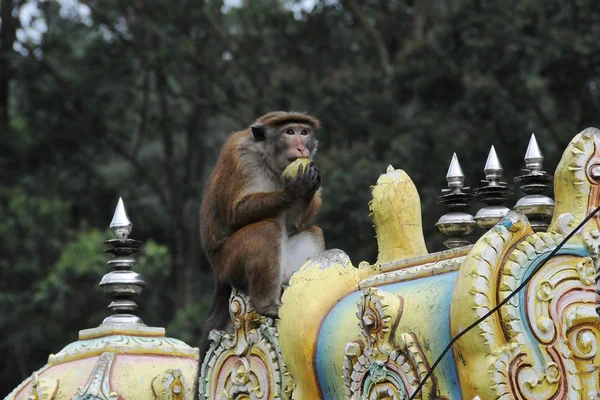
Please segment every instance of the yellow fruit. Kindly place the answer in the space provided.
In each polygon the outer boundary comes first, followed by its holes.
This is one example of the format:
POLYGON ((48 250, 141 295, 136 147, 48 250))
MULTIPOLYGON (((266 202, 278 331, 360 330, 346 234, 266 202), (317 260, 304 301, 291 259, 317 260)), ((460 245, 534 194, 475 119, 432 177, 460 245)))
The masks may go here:
POLYGON ((287 166, 285 170, 281 173, 281 178, 284 182, 286 177, 288 177, 292 180, 296 178, 300 164, 303 166, 302 172, 306 171, 307 166, 312 162, 309 158, 298 158, 287 166))

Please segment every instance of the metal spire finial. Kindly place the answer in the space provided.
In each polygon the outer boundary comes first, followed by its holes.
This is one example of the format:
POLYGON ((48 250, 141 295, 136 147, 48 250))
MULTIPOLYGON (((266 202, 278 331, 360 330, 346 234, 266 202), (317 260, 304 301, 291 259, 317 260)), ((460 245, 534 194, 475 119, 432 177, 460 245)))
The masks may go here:
POLYGON ((448 178, 453 177, 460 177, 464 178, 464 174, 457 157, 456 153, 453 153, 453 154, 449 167, 446 177, 448 178))
POLYGON ((478 199, 486 205, 476 213, 474 219, 480 227, 487 229, 491 228, 507 214, 509 209, 502 205, 507 199, 507 195, 510 191, 505 182, 501 181, 503 170, 502 166, 498 157, 494 146, 492 144, 484 169, 486 180, 481 181, 488 184, 475 189, 475 194, 478 199))
POLYGON ((552 176, 542 169, 544 157, 543 156, 534 134, 532 134, 527 148, 525 159, 526 167, 523 174, 514 178, 515 182, 519 183, 521 190, 526 194, 515 203, 514 209, 524 213, 528 219, 534 232, 546 231, 554 211, 555 204, 553 199, 544 194, 552 185, 552 176))
POLYGON ((526 154, 524 159, 526 164, 526 168, 532 171, 541 171, 542 165, 544 158, 539 147, 534 133, 532 133, 527 149, 526 154))
POLYGON ((448 183, 448 187, 454 191, 458 190, 463 187, 465 177, 457 157, 456 153, 453 154, 446 177, 448 183))
POLYGON ((497 181, 501 178, 503 170, 502 166, 498 157, 495 150, 494 146, 492 145, 485 165, 484 167, 484 171, 486 175, 486 178, 489 182, 491 186, 499 185, 497 181))
POLYGON ((132 230, 132 224, 127 215, 122 198, 119 197, 118 203, 114 213, 113 218, 110 224, 110 228, 115 236, 119 239, 127 239, 132 230))
POLYGON ((458 160, 455 152, 452 157, 446 177, 449 189, 442 189, 442 193, 446 193, 440 196, 440 201, 448 208, 450 212, 441 216, 436 225, 441 232, 449 237, 444 243, 448 248, 455 248, 469 245, 470 241, 466 238, 474 231, 476 225, 471 214, 467 212, 473 197, 472 194, 463 192, 469 187, 463 187, 465 178, 464 174, 458 160))
POLYGON ((104 293, 113 298, 109 308, 114 313, 103 320, 103 325, 119 324, 143 326, 143 321, 133 313, 137 307, 133 298, 139 294, 146 285, 140 274, 131 270, 137 262, 133 256, 141 248, 142 242, 128 238, 132 228, 132 224, 127 215, 122 199, 120 197, 110 226, 116 238, 104 242, 110 247, 107 251, 116 257, 107 263, 115 269, 104 275, 100 283, 104 293))

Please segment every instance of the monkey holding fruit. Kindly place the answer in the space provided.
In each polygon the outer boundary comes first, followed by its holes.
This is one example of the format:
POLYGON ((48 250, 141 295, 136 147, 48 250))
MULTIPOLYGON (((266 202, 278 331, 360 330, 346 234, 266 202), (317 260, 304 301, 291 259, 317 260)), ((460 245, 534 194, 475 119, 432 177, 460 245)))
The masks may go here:
POLYGON ((317 151, 318 143, 315 134, 320 122, 307 114, 292 112, 271 112, 261 117, 249 128, 232 134, 225 143, 204 192, 200 213, 201 223, 201 243, 215 275, 215 287, 212 306, 203 327, 203 342, 200 348, 202 358, 208 349, 208 333, 214 329, 226 330, 230 319, 228 307, 232 286, 249 295, 252 305, 259 314, 277 319, 282 285, 286 285, 294 272, 310 258, 325 250, 324 238, 321 228, 307 224, 321 206, 321 174, 311 159, 317 151))

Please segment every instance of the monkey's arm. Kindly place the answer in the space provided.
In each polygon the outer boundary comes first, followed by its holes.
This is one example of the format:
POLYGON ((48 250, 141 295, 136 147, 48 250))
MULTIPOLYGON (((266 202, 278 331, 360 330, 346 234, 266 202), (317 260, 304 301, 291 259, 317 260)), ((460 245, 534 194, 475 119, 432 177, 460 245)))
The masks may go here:
POLYGON ((254 193, 243 196, 233 205, 229 218, 229 222, 233 229, 236 230, 247 225, 269 218, 276 218, 293 204, 293 199, 283 191, 279 191, 254 193))

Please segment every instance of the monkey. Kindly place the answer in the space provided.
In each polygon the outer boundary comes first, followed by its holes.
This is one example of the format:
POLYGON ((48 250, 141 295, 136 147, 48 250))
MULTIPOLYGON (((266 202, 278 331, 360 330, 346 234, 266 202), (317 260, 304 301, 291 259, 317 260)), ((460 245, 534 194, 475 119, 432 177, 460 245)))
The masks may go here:
POLYGON ((318 147, 316 135, 320 122, 308 114, 294 112, 274 111, 261 116, 248 128, 230 135, 221 149, 215 166, 205 187, 200 208, 200 234, 202 247, 213 271, 215 282, 212 305, 203 327, 200 349, 201 362, 209 347, 208 334, 213 329, 226 330, 230 321, 229 312, 229 299, 233 287, 249 295, 251 304, 257 313, 274 319, 278 318, 282 286, 288 284, 291 277, 307 260, 325 250, 325 242, 322 229, 308 223, 321 207, 321 173, 312 161, 304 170, 300 165, 295 179, 286 178, 282 183, 281 174, 290 163, 301 157, 313 159, 318 147))

